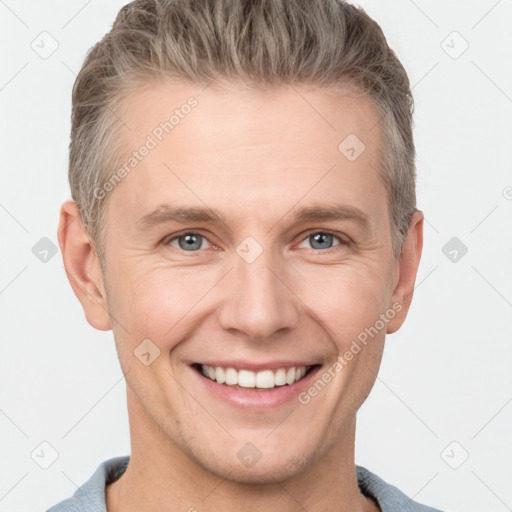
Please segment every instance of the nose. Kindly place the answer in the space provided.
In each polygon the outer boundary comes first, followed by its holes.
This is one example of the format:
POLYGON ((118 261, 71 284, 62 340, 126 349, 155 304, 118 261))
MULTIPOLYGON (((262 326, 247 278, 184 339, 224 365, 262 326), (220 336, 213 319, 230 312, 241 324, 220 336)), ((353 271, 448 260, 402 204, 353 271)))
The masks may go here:
POLYGON ((301 300, 295 295, 287 277, 293 274, 287 270, 284 262, 277 262, 273 255, 271 250, 264 250, 256 260, 250 263, 235 255, 234 269, 228 274, 224 287, 223 300, 217 312, 219 322, 222 328, 230 332, 241 334, 251 341, 264 340, 271 338, 275 333, 293 329, 297 326, 300 316, 301 300))

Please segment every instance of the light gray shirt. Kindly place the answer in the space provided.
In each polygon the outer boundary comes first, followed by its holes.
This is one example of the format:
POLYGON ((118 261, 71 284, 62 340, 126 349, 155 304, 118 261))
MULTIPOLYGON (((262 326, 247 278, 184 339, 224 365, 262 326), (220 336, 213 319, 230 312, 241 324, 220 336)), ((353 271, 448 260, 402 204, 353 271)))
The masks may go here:
MULTIPOLYGON (((107 512, 105 500, 105 490, 106 486, 119 478, 125 470, 129 461, 129 455, 110 459, 103 462, 88 481, 76 490, 71 497, 50 508, 47 512, 107 512)), ((366 496, 372 497, 379 505, 381 512, 442 512, 437 509, 431 508, 413 501, 397 488, 385 482, 380 478, 362 466, 356 466, 357 477, 360 490, 366 496)))

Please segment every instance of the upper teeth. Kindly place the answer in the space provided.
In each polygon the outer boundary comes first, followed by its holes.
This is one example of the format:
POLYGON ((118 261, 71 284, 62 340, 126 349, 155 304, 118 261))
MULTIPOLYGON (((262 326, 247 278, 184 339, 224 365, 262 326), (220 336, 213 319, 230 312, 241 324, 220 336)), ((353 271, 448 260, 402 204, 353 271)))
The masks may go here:
POLYGON ((276 386, 288 385, 298 381, 304 376, 307 370, 306 366, 284 368, 280 368, 276 370, 265 370, 257 372, 242 369, 238 371, 231 367, 226 368, 222 367, 213 367, 202 364, 201 369, 204 376, 221 384, 233 385, 237 385, 248 388, 272 388, 276 386))

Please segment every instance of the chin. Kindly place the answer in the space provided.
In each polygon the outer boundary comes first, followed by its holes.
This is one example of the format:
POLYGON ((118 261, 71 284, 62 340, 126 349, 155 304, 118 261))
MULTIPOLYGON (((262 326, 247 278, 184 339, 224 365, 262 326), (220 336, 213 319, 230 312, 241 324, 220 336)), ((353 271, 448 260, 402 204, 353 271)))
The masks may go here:
POLYGON ((223 479, 241 484, 272 484, 284 482, 304 470, 310 463, 311 456, 300 456, 295 455, 286 457, 282 454, 274 454, 274 456, 265 460, 265 456, 263 453, 260 459, 250 465, 246 465, 235 456, 235 463, 226 459, 225 454, 221 455, 211 454, 205 457, 205 453, 200 457, 194 456, 195 461, 201 466, 209 472, 223 479))
POLYGON ((300 473, 302 468, 296 465, 290 466, 290 464, 284 462, 281 464, 275 464, 243 469, 239 467, 231 468, 227 468, 217 475, 221 477, 233 482, 240 484, 272 484, 285 482, 298 473, 300 473))

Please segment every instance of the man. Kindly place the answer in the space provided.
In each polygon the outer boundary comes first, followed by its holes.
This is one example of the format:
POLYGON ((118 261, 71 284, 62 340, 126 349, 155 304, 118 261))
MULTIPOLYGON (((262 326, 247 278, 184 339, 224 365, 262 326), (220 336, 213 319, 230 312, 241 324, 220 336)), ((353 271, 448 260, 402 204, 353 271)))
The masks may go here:
POLYGON ((411 93, 407 76, 376 23, 361 10, 339 0, 142 0, 122 8, 111 30, 89 53, 74 86, 69 176, 73 200, 61 206, 59 241, 68 278, 93 328, 112 331, 126 381, 132 455, 107 460, 75 494, 50 511, 228 511, 239 510, 431 511, 354 462, 356 414, 376 380, 386 334, 399 330, 409 310, 422 248, 423 215, 416 207, 411 93))

